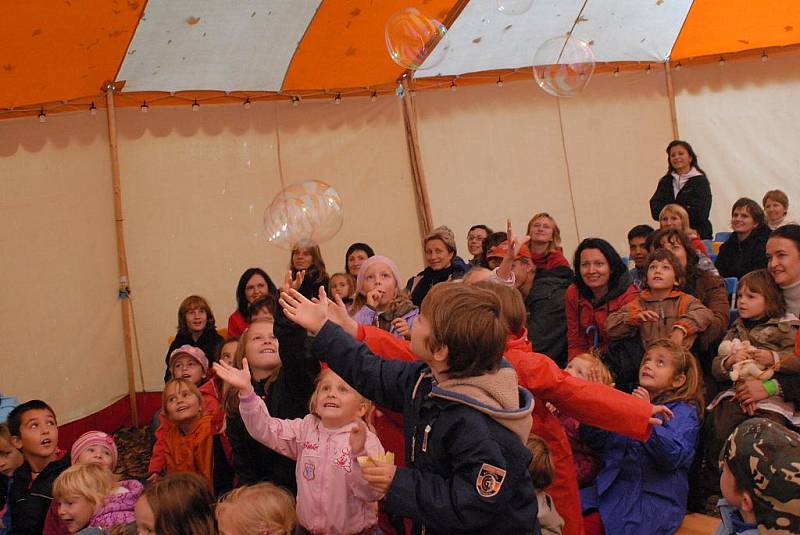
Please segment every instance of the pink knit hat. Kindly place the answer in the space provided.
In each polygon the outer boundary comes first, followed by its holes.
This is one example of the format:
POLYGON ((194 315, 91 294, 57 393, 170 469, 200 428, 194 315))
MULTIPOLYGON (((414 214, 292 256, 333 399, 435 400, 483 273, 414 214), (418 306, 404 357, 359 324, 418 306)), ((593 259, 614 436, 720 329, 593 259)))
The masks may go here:
POLYGON ((202 367, 204 375, 208 372, 209 362, 203 350, 197 347, 186 344, 176 349, 170 354, 169 365, 170 370, 172 369, 175 359, 181 355, 187 355, 195 359, 202 367))
POLYGON ((85 450, 91 446, 101 446, 105 447, 110 451, 112 460, 112 471, 116 468, 118 457, 118 452, 117 447, 112 436, 102 431, 89 431, 80 436, 75 442, 71 449, 71 459, 74 464, 77 459, 85 450))
POLYGON ((401 282, 401 278, 399 270, 396 264, 392 260, 387 257, 378 255, 369 258, 362 263, 357 277, 356 288, 357 292, 364 295, 364 281, 366 270, 372 265, 378 263, 384 263, 390 268, 397 282, 398 290, 400 289, 401 282))

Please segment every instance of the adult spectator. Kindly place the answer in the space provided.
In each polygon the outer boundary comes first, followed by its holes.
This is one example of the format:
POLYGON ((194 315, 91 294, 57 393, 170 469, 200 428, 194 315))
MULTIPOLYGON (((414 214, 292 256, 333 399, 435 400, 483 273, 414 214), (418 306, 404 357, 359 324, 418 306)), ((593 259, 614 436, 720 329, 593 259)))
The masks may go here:
POLYGON ((659 181, 655 192, 650 200, 651 216, 658 222, 662 208, 668 204, 679 204, 688 212, 690 221, 690 226, 697 231, 702 239, 712 239, 713 230, 709 217, 712 201, 710 183, 698 162, 697 156, 689 143, 681 140, 674 140, 666 148, 668 167, 667 172, 659 181))
POLYGON ((792 224, 798 224, 798 221, 792 216, 788 214, 788 206, 789 204, 788 197, 782 190, 770 190, 763 196, 762 204, 766 217, 767 223, 772 231, 782 226, 792 224))
POLYGON ((345 267, 344 272, 349 274, 357 278, 360 268, 364 261, 371 257, 375 254, 372 248, 368 244, 357 242, 350 245, 346 251, 345 260, 345 267))
POLYGON ((467 244, 469 253, 474 256, 469 261, 470 266, 481 266, 485 267, 485 259, 483 255, 483 241, 493 232, 488 226, 481 224, 471 226, 467 235, 467 244))
POLYGON ((425 259, 427 267, 415 276, 408 280, 406 288, 410 292, 412 301, 418 308, 430 289, 438 283, 461 278, 466 272, 468 267, 461 259, 456 256, 457 252, 454 234, 448 227, 443 226, 437 228, 425 237, 423 242, 425 259))
POLYGON ((739 198, 732 207, 731 225, 733 232, 725 243, 721 245, 715 264, 722 277, 733 277, 740 278, 747 273, 754 270, 767 267, 766 244, 770 234, 770 230, 766 223, 765 215, 762 209, 754 200, 747 198, 739 198))
POLYGON ((236 293, 237 309, 229 316, 228 325, 228 335, 236 338, 240 337, 249 324, 247 319, 249 305, 258 298, 269 293, 277 296, 278 291, 273 282, 264 270, 254 267, 246 270, 241 276, 237 285, 236 293))

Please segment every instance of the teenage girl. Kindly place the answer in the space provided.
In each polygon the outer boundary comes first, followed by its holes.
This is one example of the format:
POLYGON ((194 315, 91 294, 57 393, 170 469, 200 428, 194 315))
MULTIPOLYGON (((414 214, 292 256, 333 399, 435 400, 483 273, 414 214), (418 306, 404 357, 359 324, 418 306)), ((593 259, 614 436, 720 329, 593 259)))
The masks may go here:
MULTIPOLYGON (((319 361, 305 357, 306 331, 283 318, 279 309, 277 323, 265 320, 253 322, 243 334, 235 355, 233 366, 240 369, 246 365, 251 378, 251 384, 257 396, 261 397, 267 405, 270 414, 277 418, 301 418, 308 414, 308 403, 314 388, 314 381, 319 371, 319 361)), ((239 410, 239 402, 236 389, 225 386, 223 403, 226 419, 226 432, 233 450, 233 464, 242 484, 254 484, 265 480, 296 492, 294 462, 259 443, 248 433, 239 410)))
POLYGON ((604 466, 598 474, 596 484, 581 490, 581 500, 584 512, 598 511, 606 533, 618 535, 674 534, 685 516, 688 490, 688 473, 693 461, 703 407, 701 377, 696 359, 680 345, 668 339, 662 339, 653 343, 645 354, 639 372, 639 384, 632 395, 671 408, 673 417, 659 426, 654 426, 650 438, 645 441, 638 441, 592 427, 581 425, 581 440, 603 454, 604 466))
POLYGON ((400 274, 396 264, 390 259, 384 256, 372 256, 362 264, 356 283, 356 295, 352 309, 353 318, 361 325, 375 325, 399 337, 409 339, 412 325, 419 313, 418 308, 413 304, 405 291, 399 287, 400 274))
POLYGON ((327 287, 329 283, 329 279, 319 246, 311 247, 297 247, 292 250, 290 260, 291 277, 294 279, 302 272, 302 283, 297 290, 309 299, 316 297, 320 286, 327 287))
POLYGON ((370 532, 377 526, 378 516, 377 502, 382 496, 374 491, 362 477, 358 457, 376 458, 384 455, 384 450, 375 434, 367 428, 367 418, 372 404, 329 369, 322 370, 309 404, 312 413, 301 419, 279 419, 271 416, 264 401, 256 395, 251 384, 250 372, 245 360, 242 370, 222 364, 216 367, 218 375, 238 391, 240 412, 249 433, 261 443, 296 461, 296 477, 298 490, 297 511, 300 526, 311 533, 328 533, 355 534, 370 532))

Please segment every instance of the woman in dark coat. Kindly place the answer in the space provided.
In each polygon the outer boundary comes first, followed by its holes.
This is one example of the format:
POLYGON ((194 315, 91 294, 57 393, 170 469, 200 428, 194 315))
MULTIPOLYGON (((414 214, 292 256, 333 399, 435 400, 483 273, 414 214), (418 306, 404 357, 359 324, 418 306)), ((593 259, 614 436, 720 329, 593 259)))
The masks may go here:
POLYGON ((766 244, 771 232, 767 224, 765 215, 758 203, 748 198, 741 198, 733 204, 732 212, 731 225, 733 232, 727 241, 721 245, 715 264, 722 277, 734 277, 739 278, 751 271, 767 267, 766 244))
POLYGON ((657 188, 650 200, 651 214, 654 220, 658 221, 661 210, 668 204, 678 204, 685 208, 689 215, 691 228, 697 231, 702 239, 712 239, 713 230, 709 217, 712 201, 712 195, 709 181, 697 161, 697 156, 689 143, 679 140, 674 140, 668 146, 666 150, 668 157, 668 172, 659 180, 657 188))

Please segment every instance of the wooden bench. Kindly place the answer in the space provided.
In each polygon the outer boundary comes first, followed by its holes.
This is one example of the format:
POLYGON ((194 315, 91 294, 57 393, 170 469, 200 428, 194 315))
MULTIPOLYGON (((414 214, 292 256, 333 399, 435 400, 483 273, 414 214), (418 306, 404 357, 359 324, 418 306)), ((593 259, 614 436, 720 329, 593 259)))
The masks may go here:
POLYGON ((685 516, 684 520, 675 535, 712 535, 716 530, 720 523, 719 519, 714 517, 697 513, 691 513, 685 516))

